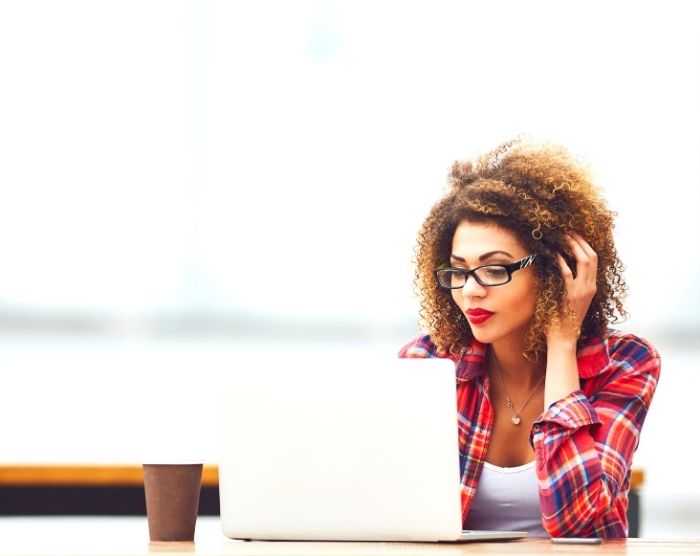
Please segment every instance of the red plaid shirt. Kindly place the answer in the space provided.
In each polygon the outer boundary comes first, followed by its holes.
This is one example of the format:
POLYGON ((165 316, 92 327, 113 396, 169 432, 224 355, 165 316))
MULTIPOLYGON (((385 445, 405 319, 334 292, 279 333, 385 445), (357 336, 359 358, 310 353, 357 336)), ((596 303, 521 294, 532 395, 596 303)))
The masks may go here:
MULTIPOLYGON (((611 330, 606 337, 589 341, 577 353, 581 389, 554 403, 537 418, 530 432, 530 442, 534 449, 543 526, 551 537, 627 537, 627 513, 632 457, 638 445, 640 432, 659 377, 660 365, 659 355, 649 343, 635 336, 611 330)), ((462 357, 449 355, 456 363, 458 417, 463 523, 466 518, 475 494, 486 455, 494 418, 493 408, 488 398, 489 382, 485 363, 486 345, 475 341, 468 353, 462 357)), ((419 336, 401 349, 399 356, 407 358, 438 357, 437 349, 428 336, 419 336)))

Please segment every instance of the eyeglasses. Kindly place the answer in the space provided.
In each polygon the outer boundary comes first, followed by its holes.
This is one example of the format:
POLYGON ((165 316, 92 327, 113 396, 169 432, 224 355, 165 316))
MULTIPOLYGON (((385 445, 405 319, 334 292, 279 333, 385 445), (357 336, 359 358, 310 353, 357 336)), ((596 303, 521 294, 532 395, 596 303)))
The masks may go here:
POLYGON ((435 271, 436 277, 440 286, 446 289, 460 289, 464 287, 470 275, 481 285, 486 287, 502 285, 511 281, 513 273, 531 265, 536 257, 536 253, 513 263, 505 265, 485 265, 470 270, 459 268, 440 268, 435 271))

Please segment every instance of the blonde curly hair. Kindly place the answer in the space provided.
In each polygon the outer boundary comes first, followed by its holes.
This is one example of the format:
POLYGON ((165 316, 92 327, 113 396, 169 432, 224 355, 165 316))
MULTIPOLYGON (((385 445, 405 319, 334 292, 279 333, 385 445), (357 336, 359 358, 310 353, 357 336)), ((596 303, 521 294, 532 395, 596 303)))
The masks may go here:
POLYGON ((470 347, 473 337, 467 319, 453 300, 449 291, 441 288, 434 275, 435 269, 449 262, 454 232, 460 221, 491 222, 511 231, 529 252, 538 254, 533 267, 537 291, 535 312, 526 336, 525 357, 540 361, 546 353, 546 330, 553 317, 567 314, 564 299, 564 283, 556 261, 556 254, 561 252, 571 268, 574 259, 565 238, 567 233, 578 232, 598 254, 597 289, 581 328, 579 341, 604 334, 609 324, 628 316, 622 304, 627 288, 622 276, 623 267, 613 243, 614 213, 609 210, 585 165, 574 159, 562 146, 528 142, 519 139, 505 143, 474 161, 455 162, 452 167, 447 192, 432 208, 419 233, 416 254, 415 286, 421 303, 420 323, 441 352, 457 354, 470 347))

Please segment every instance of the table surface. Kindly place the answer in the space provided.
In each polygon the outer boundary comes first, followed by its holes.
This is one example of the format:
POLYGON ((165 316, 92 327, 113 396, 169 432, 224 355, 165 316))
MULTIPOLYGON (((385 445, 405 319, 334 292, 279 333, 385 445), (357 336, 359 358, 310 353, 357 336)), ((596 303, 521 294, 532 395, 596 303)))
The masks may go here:
POLYGON ((326 554, 335 556, 352 555, 438 555, 487 554, 572 554, 681 555, 700 554, 700 540, 659 540, 633 539, 621 541, 605 541, 600 545, 556 545, 545 539, 526 539, 517 541, 452 544, 419 543, 297 542, 246 542, 227 539, 221 534, 219 517, 202 517, 198 519, 194 543, 149 543, 146 517, 0 517, 0 556, 84 556, 125 556, 182 554, 205 555, 272 555, 313 556, 326 554))

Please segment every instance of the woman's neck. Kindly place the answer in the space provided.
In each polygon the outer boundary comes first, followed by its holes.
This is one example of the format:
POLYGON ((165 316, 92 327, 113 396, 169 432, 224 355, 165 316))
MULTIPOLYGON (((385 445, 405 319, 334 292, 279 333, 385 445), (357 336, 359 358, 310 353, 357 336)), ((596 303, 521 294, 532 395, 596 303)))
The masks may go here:
POLYGON ((503 340, 489 346, 489 367, 491 368, 494 364, 494 359, 505 382, 509 384, 518 384, 524 387, 534 386, 540 379, 544 370, 544 362, 540 361, 530 361, 523 355, 524 349, 524 342, 509 342, 503 340))

